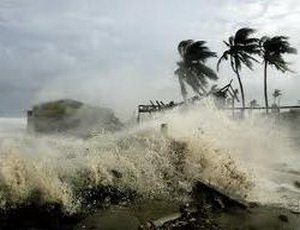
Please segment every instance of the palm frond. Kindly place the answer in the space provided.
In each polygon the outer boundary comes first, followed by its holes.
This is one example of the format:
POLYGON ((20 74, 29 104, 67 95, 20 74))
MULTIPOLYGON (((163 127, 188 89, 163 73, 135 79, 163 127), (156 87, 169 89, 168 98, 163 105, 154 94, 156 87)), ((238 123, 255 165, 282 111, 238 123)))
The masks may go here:
POLYGON ((234 43, 237 44, 242 43, 240 44, 245 44, 245 43, 249 37, 249 36, 255 32, 255 30, 251 28, 245 27, 246 28, 242 28, 237 31, 234 38, 234 43))
POLYGON ((236 73, 237 70, 236 70, 233 56, 231 54, 230 59, 230 63, 232 70, 236 73))
POLYGON ((203 64, 204 63, 199 62, 194 65, 193 66, 197 73, 197 74, 201 76, 201 75, 205 75, 208 79, 213 80, 217 80, 218 78, 218 77, 214 70, 210 68, 203 64))
POLYGON ((250 60, 245 54, 241 53, 238 54, 238 59, 246 66, 251 70, 253 70, 253 64, 250 60))
POLYGON ((221 89, 219 89, 217 84, 215 84, 211 86, 210 91, 211 92, 215 92, 219 90, 221 89))
POLYGON ((228 40, 230 45, 230 46, 234 46, 234 36, 230 36, 228 40))
POLYGON ((272 96, 276 98, 277 97, 282 95, 281 90, 277 89, 275 89, 272 95, 272 96))
POLYGON ((207 79, 203 74, 198 74, 197 76, 197 80, 199 84, 199 88, 204 89, 202 88, 207 88, 208 84, 208 80, 207 79))
POLYGON ((228 42, 224 41, 224 43, 228 48, 223 54, 217 63, 217 71, 219 70, 219 66, 222 61, 224 60, 228 60, 228 55, 230 58, 230 64, 234 72, 236 72, 242 68, 242 65, 246 65, 247 67, 251 69, 253 68, 253 63, 251 62, 258 62, 258 60, 252 56, 262 53, 261 52, 261 51, 259 43, 260 39, 253 37, 249 36, 255 32, 255 30, 251 28, 241 28, 236 32, 235 36, 233 36, 229 37, 228 42))
POLYGON ((183 57, 185 52, 186 47, 190 44, 194 42, 193 41, 192 39, 187 39, 189 40, 184 40, 180 42, 177 48, 178 51, 181 56, 183 57))
POLYGON ((185 85, 184 80, 182 75, 179 75, 178 78, 179 83, 181 92, 181 94, 184 99, 185 100, 187 96, 187 90, 185 85))
POLYGON ((241 52, 241 53, 245 58, 250 59, 250 60, 255 62, 258 63, 260 62, 258 60, 247 53, 245 52, 241 52))
POLYGON ((281 71, 282 72, 291 71, 288 66, 289 64, 284 59, 282 55, 285 54, 295 54, 297 53, 297 49, 293 47, 291 47, 289 42, 288 41, 289 38, 285 36, 275 36, 271 38, 269 37, 262 37, 260 42, 262 53, 262 55, 264 59, 264 61, 271 65, 275 66, 276 69, 281 71))
POLYGON ((197 79, 191 75, 191 76, 185 79, 186 83, 191 87, 194 92, 199 94, 200 83, 199 83, 198 79, 197 79))
POLYGON ((217 71, 219 71, 219 67, 222 61, 224 60, 228 60, 229 51, 227 49, 218 60, 217 65, 217 71))
POLYGON ((245 45, 250 44, 258 44, 260 40, 259 38, 249 38, 245 40, 244 43, 245 45))
POLYGON ((230 47, 230 44, 227 42, 223 40, 223 43, 228 47, 230 47))
POLYGON ((186 86, 190 86, 195 93, 201 94, 200 89, 204 93, 206 93, 205 87, 207 86, 209 80, 216 80, 218 77, 216 73, 211 69, 205 65, 206 60, 212 57, 217 57, 216 53, 210 50, 206 45, 206 41, 198 41, 194 42, 193 40, 184 40, 179 43, 178 47, 178 51, 183 59, 177 63, 178 67, 174 72, 178 77, 179 82, 182 96, 185 97, 187 93, 186 86))
POLYGON ((239 46, 237 46, 240 52, 243 51, 241 52, 245 52, 249 54, 260 54, 260 50, 261 51, 259 46, 258 43, 254 43, 245 45, 239 46))
POLYGON ((297 54, 298 52, 296 48, 291 47, 287 47, 286 53, 293 54, 297 54))
POLYGON ((210 51, 210 49, 206 46, 203 45, 207 42, 203 41, 198 41, 188 45, 186 48, 184 57, 188 63, 189 62, 200 61, 205 62, 208 58, 215 57, 217 56, 215 52, 210 51))

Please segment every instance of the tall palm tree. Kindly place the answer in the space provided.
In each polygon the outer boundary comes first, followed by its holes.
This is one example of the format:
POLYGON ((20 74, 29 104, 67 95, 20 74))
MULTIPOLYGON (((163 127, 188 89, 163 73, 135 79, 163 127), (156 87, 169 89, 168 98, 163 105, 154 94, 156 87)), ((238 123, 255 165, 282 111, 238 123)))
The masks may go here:
POLYGON ((175 73, 178 77, 182 95, 185 101, 186 100, 187 94, 187 85, 191 87, 193 91, 201 96, 207 93, 206 88, 208 84, 208 80, 217 80, 218 78, 217 74, 210 68, 205 64, 207 60, 212 57, 216 57, 216 53, 211 51, 207 46, 205 46, 206 42, 202 41, 184 40, 179 43, 178 47, 178 51, 182 59, 182 60, 177 63, 178 67, 175 71, 175 73))
POLYGON ((291 47, 288 41, 288 37, 283 36, 279 36, 269 37, 266 36, 261 38, 260 42, 261 50, 261 54, 263 58, 264 68, 264 95, 265 99, 266 113, 270 112, 269 111, 268 104, 267 79, 267 69, 268 65, 275 66, 276 69, 284 73, 291 70, 288 67, 289 63, 284 60, 283 55, 284 54, 296 54, 297 52, 296 48, 291 47))
POLYGON ((251 37, 250 36, 256 31, 251 28, 241 28, 236 32, 234 36, 229 37, 228 42, 223 41, 228 48, 222 55, 219 59, 217 64, 217 68, 218 72, 220 63, 224 60, 228 60, 229 59, 231 67, 233 71, 236 75, 238 80, 241 94, 243 110, 244 112, 245 104, 245 99, 244 88, 241 79, 240 75, 240 71, 243 65, 247 66, 251 71, 253 67, 253 61, 258 62, 253 56, 255 54, 259 54, 259 39, 251 37))

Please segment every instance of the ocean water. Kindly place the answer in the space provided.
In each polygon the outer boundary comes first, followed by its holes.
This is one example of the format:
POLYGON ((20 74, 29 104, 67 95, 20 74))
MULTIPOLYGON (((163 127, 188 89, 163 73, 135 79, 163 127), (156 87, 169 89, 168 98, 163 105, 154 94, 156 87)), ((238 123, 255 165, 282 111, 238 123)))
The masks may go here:
POLYGON ((52 135, 30 134, 26 132, 26 119, 22 118, 18 119, 0 118, 0 210, 7 210, 15 209, 29 202, 34 202, 41 206, 48 203, 57 203, 61 205, 64 213, 71 214, 80 213, 85 208, 90 208, 93 204, 87 205, 85 198, 80 191, 87 189, 91 190, 103 186, 121 191, 133 191, 145 200, 167 200, 176 202, 190 199, 188 195, 196 181, 200 180, 212 184, 228 194, 243 200, 282 207, 296 211, 300 211, 300 188, 296 186, 300 179, 300 157, 297 144, 298 137, 292 135, 289 129, 278 125, 271 119, 254 116, 242 121, 234 121, 225 113, 216 109, 210 102, 206 100, 200 108, 180 109, 155 116, 135 126, 131 126, 118 133, 98 135, 88 139, 59 135, 52 135), (167 136, 160 133, 160 126, 163 122, 168 124, 167 136))

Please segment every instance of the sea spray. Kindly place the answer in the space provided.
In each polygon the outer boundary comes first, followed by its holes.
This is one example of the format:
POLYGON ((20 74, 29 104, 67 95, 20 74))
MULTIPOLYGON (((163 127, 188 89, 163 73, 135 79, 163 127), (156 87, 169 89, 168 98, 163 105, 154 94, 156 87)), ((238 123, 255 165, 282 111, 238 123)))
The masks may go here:
POLYGON ((223 184, 227 181, 229 185, 234 182, 239 182, 245 179, 252 184, 246 191, 240 190, 245 195, 248 201, 254 201, 259 203, 276 205, 287 208, 291 208, 299 210, 299 190, 297 194, 290 189, 283 189, 281 184, 293 185, 293 177, 279 172, 284 167, 295 167, 299 161, 298 150, 293 148, 285 139, 289 137, 286 127, 279 124, 277 120, 272 117, 267 117, 262 114, 255 114, 242 120, 232 120, 226 111, 217 109, 209 99, 204 101, 198 108, 196 106, 179 114, 171 113, 166 114, 162 121, 169 120, 169 134, 177 139, 184 139, 188 142, 193 142, 190 146, 196 147, 201 141, 202 147, 204 143, 210 145, 205 153, 206 159, 211 157, 209 162, 215 161, 220 169, 225 166, 227 168, 223 173, 216 173, 217 185, 218 186, 231 188, 235 194, 239 190, 237 185, 228 186, 223 184), (241 178, 231 181, 227 174, 229 171, 236 172, 241 178), (233 168, 228 168, 228 165, 233 168))
POLYGON ((117 133, 99 135, 89 139, 83 139, 67 137, 56 135, 41 136, 25 134, 7 138, 3 137, 0 147, 0 201, 1 209, 15 209, 24 204, 35 203, 42 206, 48 203, 59 203, 65 213, 75 213, 82 212, 84 208, 92 206, 86 202, 99 203, 109 199, 109 193, 117 193, 130 199, 130 194, 138 195, 144 199, 164 199, 177 200, 186 199, 194 184, 198 180, 210 183, 229 194, 251 201, 255 201, 263 203, 274 202, 274 198, 281 198, 281 193, 270 197, 271 188, 265 188, 261 187, 263 181, 270 179, 259 173, 265 171, 272 172, 272 165, 276 164, 279 160, 282 149, 280 138, 267 124, 256 122, 250 119, 243 121, 232 121, 225 112, 220 111, 213 107, 210 101, 204 101, 201 107, 174 110, 157 116, 139 125, 117 133), (160 123, 168 123, 168 136, 161 135, 159 131, 160 123), (107 197, 100 196, 97 192, 108 194, 107 197), (105 200, 96 200, 100 197, 105 200), (267 162, 261 159, 269 159, 267 162))

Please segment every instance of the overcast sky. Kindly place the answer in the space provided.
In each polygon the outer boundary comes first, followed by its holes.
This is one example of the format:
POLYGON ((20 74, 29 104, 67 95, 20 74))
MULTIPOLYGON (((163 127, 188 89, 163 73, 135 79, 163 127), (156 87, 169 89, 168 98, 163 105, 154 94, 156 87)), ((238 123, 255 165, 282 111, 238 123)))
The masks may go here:
MULTIPOLYGON (((289 36, 293 46, 300 50, 300 0, 294 0, 191 0, 187 1, 171 0, 55 0, 0 0, 0 116, 20 115, 34 103, 57 98, 73 98, 96 105, 111 107, 123 118, 134 113, 137 103, 147 103, 149 99, 170 100, 180 100, 180 92, 177 80, 173 73, 179 58, 176 47, 179 42, 184 39, 206 40, 209 47, 220 55, 225 48, 222 42, 235 32, 240 27, 248 26, 258 29, 257 36, 281 34, 289 36)), ((298 86, 300 82, 299 72, 300 68, 299 56, 294 55, 288 58, 292 63, 291 68, 296 72, 284 74, 270 70, 270 92, 275 88, 283 89, 283 103, 295 104, 300 97, 298 86)), ((245 84, 247 101, 256 98, 262 105, 263 99, 263 69, 258 65, 254 72, 243 70, 242 75, 245 84)), ((220 85, 235 77, 224 62, 219 73, 220 85)), ((216 60, 207 63, 215 69, 216 60)))

